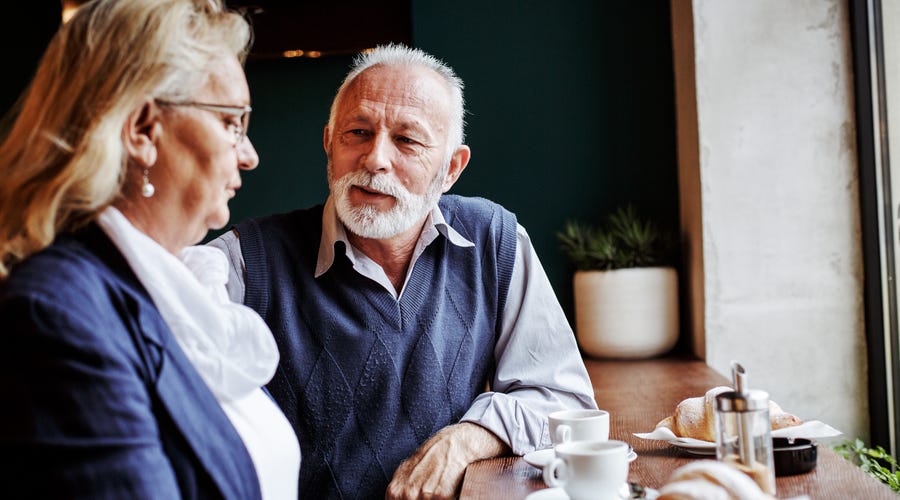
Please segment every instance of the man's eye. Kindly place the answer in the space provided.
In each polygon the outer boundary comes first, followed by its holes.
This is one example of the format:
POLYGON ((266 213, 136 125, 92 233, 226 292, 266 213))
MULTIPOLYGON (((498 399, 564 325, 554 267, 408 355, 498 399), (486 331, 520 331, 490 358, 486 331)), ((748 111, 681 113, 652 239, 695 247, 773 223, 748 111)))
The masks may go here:
POLYGON ((399 142, 401 142, 407 144, 415 144, 418 142, 408 137, 403 136, 399 136, 395 139, 399 142))
POLYGON ((349 145, 357 145, 362 144, 370 140, 371 134, 369 130, 365 129, 346 129, 338 135, 338 139, 341 143, 349 145))

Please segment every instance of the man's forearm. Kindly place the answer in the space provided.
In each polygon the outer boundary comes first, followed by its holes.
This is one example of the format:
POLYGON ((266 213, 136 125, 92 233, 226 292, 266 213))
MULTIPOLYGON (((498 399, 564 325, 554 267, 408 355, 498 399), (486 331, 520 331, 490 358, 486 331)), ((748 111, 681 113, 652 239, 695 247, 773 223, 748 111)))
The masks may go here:
POLYGON ((504 455, 510 453, 510 449, 508 445, 491 431, 481 426, 471 422, 463 422, 447 428, 448 429, 456 429, 455 432, 458 433, 464 449, 468 450, 467 462, 471 463, 478 460, 504 455))
POLYGON ((394 499, 419 498, 452 498, 458 489, 467 466, 472 462, 509 453, 509 447, 498 437, 490 431, 474 423, 462 422, 443 429, 423 444, 409 459, 402 463, 395 473, 386 493, 387 498, 394 499))

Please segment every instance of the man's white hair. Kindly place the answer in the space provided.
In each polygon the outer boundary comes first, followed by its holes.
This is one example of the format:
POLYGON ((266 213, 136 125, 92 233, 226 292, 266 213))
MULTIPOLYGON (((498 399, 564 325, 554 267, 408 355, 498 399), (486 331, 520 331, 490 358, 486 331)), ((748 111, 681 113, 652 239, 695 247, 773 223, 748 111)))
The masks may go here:
POLYGON ((452 155, 455 150, 464 143, 464 117, 465 113, 463 91, 464 86, 463 82, 455 73, 453 69, 437 58, 419 49, 411 48, 401 44, 391 44, 380 46, 360 54, 355 59, 350 70, 339 88, 331 106, 328 124, 330 143, 334 128, 337 108, 347 87, 362 73, 366 70, 376 66, 396 67, 401 66, 430 68, 443 78, 451 95, 450 111, 451 113, 448 140, 448 154, 452 155))

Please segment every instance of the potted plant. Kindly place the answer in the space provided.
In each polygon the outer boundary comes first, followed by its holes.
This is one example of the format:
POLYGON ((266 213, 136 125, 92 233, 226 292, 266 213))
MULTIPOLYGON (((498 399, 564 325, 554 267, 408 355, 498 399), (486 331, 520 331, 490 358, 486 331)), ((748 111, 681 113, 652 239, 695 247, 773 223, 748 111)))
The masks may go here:
POLYGON ((576 221, 569 221, 557 235, 563 251, 576 268, 573 280, 575 308, 575 327, 576 337, 583 351, 590 356, 601 358, 631 359, 652 357, 669 351, 677 342, 679 321, 677 274, 673 266, 664 264, 667 243, 654 223, 639 216, 631 205, 618 209, 609 215, 603 226, 595 227, 576 221))

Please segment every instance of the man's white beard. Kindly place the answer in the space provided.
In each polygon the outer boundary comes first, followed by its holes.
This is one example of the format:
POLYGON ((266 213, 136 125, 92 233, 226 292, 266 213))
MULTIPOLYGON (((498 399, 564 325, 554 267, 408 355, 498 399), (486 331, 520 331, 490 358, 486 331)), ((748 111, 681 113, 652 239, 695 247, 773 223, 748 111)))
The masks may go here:
POLYGON ((416 223, 421 223, 437 202, 440 196, 444 169, 435 177, 427 193, 420 195, 412 194, 394 177, 389 174, 374 174, 364 169, 349 173, 337 180, 333 180, 332 167, 329 160, 328 170, 329 184, 338 217, 350 232, 365 238, 378 239, 390 238, 411 229, 416 223), (366 204, 358 206, 352 205, 349 198, 349 189, 354 185, 368 188, 394 197, 396 201, 392 208, 381 213, 375 206, 366 204))

